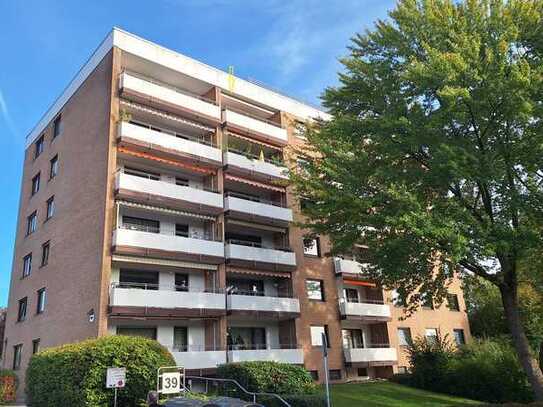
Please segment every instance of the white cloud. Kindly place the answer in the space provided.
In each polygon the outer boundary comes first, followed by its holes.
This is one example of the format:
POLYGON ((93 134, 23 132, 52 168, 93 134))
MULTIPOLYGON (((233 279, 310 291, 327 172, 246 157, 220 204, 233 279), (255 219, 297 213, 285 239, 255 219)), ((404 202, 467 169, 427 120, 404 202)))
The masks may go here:
POLYGON ((0 111, 1 115, 7 126, 13 135, 16 136, 18 135, 18 132, 9 112, 6 102, 1 89, 0 90, 0 111))

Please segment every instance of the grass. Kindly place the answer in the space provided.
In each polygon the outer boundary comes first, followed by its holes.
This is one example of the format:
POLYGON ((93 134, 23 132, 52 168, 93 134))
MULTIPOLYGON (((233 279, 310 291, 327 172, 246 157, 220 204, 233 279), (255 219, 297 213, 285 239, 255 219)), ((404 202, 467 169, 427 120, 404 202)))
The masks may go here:
POLYGON ((338 384, 331 387, 332 407, 352 407, 356 406, 371 407, 438 407, 468 405, 477 405, 482 403, 475 401, 426 391, 388 382, 373 382, 369 383, 338 384))

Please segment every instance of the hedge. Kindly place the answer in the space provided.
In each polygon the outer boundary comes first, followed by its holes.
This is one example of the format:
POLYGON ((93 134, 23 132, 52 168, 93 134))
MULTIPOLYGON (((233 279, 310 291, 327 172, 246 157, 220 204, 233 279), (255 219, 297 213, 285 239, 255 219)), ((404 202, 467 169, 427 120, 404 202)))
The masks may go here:
POLYGON ((34 407, 82 406, 104 407, 112 406, 114 390, 105 388, 107 367, 125 367, 127 371, 126 386, 118 392, 118 404, 124 406, 136 406, 144 401, 149 390, 156 388, 156 375, 158 367, 175 365, 174 359, 167 349, 155 341, 139 337, 121 336, 109 336, 44 350, 32 356, 27 370, 26 381, 26 389, 29 403, 34 407))
POLYGON ((233 379, 237 381, 248 390, 252 392, 262 392, 291 395, 310 394, 314 394, 318 391, 318 387, 314 384, 311 376, 308 371, 301 367, 295 365, 270 361, 254 361, 250 362, 231 363, 220 365, 217 370, 218 378, 233 379))
POLYGON ((0 369, 0 403, 13 402, 16 398, 16 392, 18 384, 18 379, 16 375, 13 371, 5 369, 0 369))

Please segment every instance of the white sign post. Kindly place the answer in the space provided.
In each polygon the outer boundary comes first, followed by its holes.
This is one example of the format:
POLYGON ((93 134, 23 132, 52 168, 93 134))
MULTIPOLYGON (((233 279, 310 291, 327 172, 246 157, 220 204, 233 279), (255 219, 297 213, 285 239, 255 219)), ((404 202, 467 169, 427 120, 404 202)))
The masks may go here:
POLYGON ((106 388, 114 388, 114 407, 117 407, 117 388, 124 388, 126 383, 126 368, 108 368, 106 378, 106 388))
POLYGON ((185 369, 181 366, 170 366, 166 367, 160 367, 157 371, 157 394, 166 394, 168 395, 181 393, 185 391, 185 369))

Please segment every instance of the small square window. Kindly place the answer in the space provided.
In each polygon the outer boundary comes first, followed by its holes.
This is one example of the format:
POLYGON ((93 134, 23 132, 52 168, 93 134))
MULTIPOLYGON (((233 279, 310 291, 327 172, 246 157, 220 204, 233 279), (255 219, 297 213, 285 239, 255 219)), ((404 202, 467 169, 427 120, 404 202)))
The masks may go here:
POLYGON ((454 329, 453 332, 455 341, 458 346, 460 346, 465 345, 465 337, 464 330, 462 329, 454 329))
POLYGON ((23 259, 23 271, 22 276, 25 277, 29 276, 31 274, 32 268, 32 253, 28 253, 23 259))
POLYGON ((22 349, 23 345, 22 344, 14 345, 13 362, 12 366, 13 370, 17 370, 20 369, 22 356, 22 349))
POLYGON ((59 166, 59 162, 58 155, 57 155, 51 159, 50 162, 50 177, 48 178, 52 179, 58 174, 59 166))
POLYGON ((330 347, 329 336, 328 332, 328 328, 327 324, 322 326, 311 326, 310 328, 311 342, 312 346, 317 346, 321 347, 323 344, 323 333, 328 346, 329 349, 330 347))
POLYGON ((306 280, 306 288, 308 299, 313 300, 324 301, 324 296, 323 281, 321 280, 313 280, 310 279, 306 280))
POLYGON ((35 354, 39 352, 40 350, 40 338, 39 338, 32 340, 32 354, 35 354))
POLYGON ((43 313, 45 311, 46 299, 46 288, 42 288, 37 291, 37 306, 36 313, 39 314, 43 313))
POLYGON ((427 328, 425 331, 425 337, 427 342, 432 343, 436 342, 437 340, 438 332, 437 328, 427 328))
POLYGON ((54 139, 62 134, 63 128, 63 122, 60 114, 55 119, 53 125, 53 139, 54 139))
POLYGON ((40 187, 40 173, 37 173, 32 179, 31 195, 33 196, 34 195, 39 191, 40 187))
POLYGON ((330 370, 329 371, 329 379, 332 380, 341 380, 342 377, 340 369, 332 369, 330 370))
POLYGON ((304 238, 303 241, 304 251, 304 255, 309 256, 319 257, 321 256, 320 247, 320 241, 319 237, 314 237, 316 238, 304 238))
POLYGON ((45 266, 49 263, 48 262, 50 251, 50 242, 48 241, 42 244, 42 246, 41 267, 45 266))
POLYGON ((34 158, 37 158, 44 150, 44 135, 42 134, 37 140, 35 143, 35 151, 34 158))
POLYGON ((449 310, 454 311, 460 311, 459 301, 458 299, 458 295, 454 294, 448 294, 447 297, 447 303, 449 310))
POLYGON ((26 319, 27 311, 27 297, 23 297, 25 298, 20 299, 18 303, 18 312, 17 321, 20 322, 24 321, 26 319))
POLYGON ((46 216, 46 220, 47 220, 53 217, 55 210, 55 205, 54 196, 51 196, 47 201, 47 207, 46 216))
POLYGON ((33 212, 30 216, 27 217, 27 225, 26 234, 29 235, 37 230, 37 212, 33 212))
POLYGON ((400 346, 407 346, 411 345, 412 341, 411 331, 410 328, 398 328, 398 341, 400 346))

